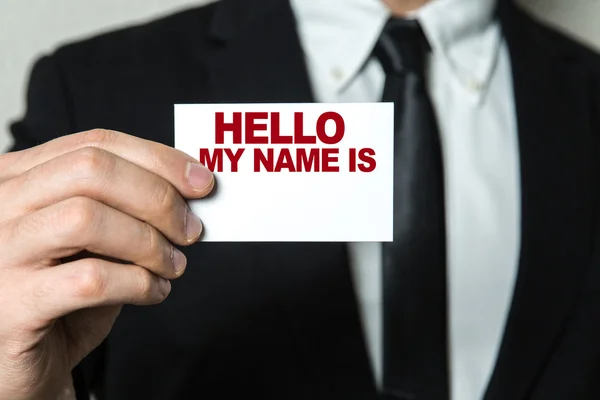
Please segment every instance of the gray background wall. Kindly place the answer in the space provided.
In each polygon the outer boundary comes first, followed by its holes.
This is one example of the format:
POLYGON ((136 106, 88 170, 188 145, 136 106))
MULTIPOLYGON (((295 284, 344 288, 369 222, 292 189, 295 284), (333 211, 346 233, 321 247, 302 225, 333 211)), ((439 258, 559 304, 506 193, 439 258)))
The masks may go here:
MULTIPOLYGON (((23 114, 24 108, 24 90, 31 63, 40 54, 51 51, 61 43, 133 23, 140 22, 186 7, 208 3, 206 0, 0 0, 0 152, 10 145, 7 123, 23 114)), ((520 0, 542 18, 555 24, 576 37, 600 49, 600 0, 520 0)))

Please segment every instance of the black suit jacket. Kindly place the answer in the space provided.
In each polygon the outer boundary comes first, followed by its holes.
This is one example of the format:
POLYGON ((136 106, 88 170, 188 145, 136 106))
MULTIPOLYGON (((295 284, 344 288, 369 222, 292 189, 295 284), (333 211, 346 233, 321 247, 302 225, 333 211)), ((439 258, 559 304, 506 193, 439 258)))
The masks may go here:
MULTIPOLYGON (((163 305, 145 308, 125 307, 108 340, 83 362, 87 385, 96 391, 100 400, 221 399, 374 399, 375 391, 351 280, 345 245, 325 243, 237 244, 200 243, 184 250, 190 262, 185 277, 174 282, 172 294, 163 305)), ((511 53, 518 122, 522 189, 522 244, 516 289, 500 352, 485 400, 571 400, 600 398, 600 269, 598 225, 599 207, 600 60, 594 53, 532 20, 509 2, 501 1, 497 11, 511 53)), ((309 102, 313 99, 292 12, 287 0, 225 0, 219 3, 183 12, 145 25, 118 31, 64 47, 37 62, 31 76, 26 117, 12 126, 17 150, 69 133, 103 126, 173 145, 173 103, 258 102, 309 102)), ((429 400, 426 390, 418 399, 429 400)))

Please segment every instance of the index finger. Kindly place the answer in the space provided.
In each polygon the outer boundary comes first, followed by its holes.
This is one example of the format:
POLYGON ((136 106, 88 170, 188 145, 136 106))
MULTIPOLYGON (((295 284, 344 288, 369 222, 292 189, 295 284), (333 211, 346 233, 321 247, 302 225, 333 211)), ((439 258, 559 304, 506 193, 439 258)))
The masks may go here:
POLYGON ((159 143, 143 139, 116 131, 100 129, 96 129, 64 136, 35 147, 17 152, 4 155, 0 157, 0 180, 4 180, 22 173, 40 164, 62 155, 84 147, 96 147, 110 152, 158 175, 175 186, 182 196, 190 199, 203 197, 210 193, 214 186, 214 177, 211 171, 205 167, 192 157, 181 151, 159 143))

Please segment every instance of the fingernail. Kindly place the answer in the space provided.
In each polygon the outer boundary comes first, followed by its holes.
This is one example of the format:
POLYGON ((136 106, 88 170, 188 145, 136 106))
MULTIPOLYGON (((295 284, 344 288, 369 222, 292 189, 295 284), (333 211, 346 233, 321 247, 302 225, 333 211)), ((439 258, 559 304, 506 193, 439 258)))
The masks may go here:
POLYGON ((171 289, 171 282, 168 280, 163 278, 159 278, 159 289, 162 295, 166 296, 165 297, 170 293, 171 289))
POLYGON ((201 191, 205 190, 212 182, 213 176, 212 172, 207 168, 201 164, 193 163, 188 162, 187 170, 187 177, 190 185, 195 189, 201 191))
POLYGON ((187 259, 183 253, 179 250, 174 247, 172 247, 172 261, 174 269, 176 274, 179 275, 183 272, 187 264, 187 259))
POLYGON ((196 242, 198 239, 202 231, 202 224, 199 218, 191 212, 192 211, 188 208, 186 215, 185 228, 186 240, 190 243, 196 242))

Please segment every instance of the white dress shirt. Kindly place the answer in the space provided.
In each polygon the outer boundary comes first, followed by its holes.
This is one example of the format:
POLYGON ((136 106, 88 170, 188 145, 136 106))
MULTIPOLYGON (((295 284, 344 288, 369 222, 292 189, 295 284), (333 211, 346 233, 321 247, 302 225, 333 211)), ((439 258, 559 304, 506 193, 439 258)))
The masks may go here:
MULTIPOLYGON (((493 371, 510 305, 517 269, 520 244, 520 183, 517 132, 509 53, 498 23, 494 18, 495 0, 434 0, 410 15, 420 21, 432 49, 427 72, 429 91, 439 123, 444 162, 449 308, 449 341, 452 400, 478 400, 482 398, 493 371)), ((380 0, 292 0, 309 74, 317 102, 380 102, 385 76, 379 64, 370 54, 390 13, 380 0)), ((350 243, 351 262, 365 335, 376 381, 380 384, 382 356, 381 323, 382 319, 381 272, 381 245, 377 243, 350 243)))

